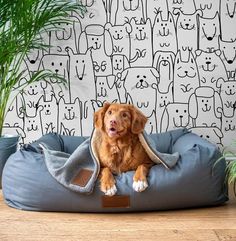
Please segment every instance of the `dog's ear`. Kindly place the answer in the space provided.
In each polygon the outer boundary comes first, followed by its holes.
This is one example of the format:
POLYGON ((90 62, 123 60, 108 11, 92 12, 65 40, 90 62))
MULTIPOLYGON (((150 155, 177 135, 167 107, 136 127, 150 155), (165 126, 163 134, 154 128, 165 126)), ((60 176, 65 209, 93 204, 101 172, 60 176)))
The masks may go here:
POLYGON ((105 102, 102 108, 101 108, 97 111, 94 113, 94 124, 95 128, 100 129, 102 129, 104 124, 104 117, 107 110, 111 104, 107 102, 105 102))
POLYGON ((132 105, 130 107, 132 118, 131 128, 131 132, 134 134, 139 134, 144 130, 145 126, 146 123, 148 119, 147 118, 145 115, 132 105))

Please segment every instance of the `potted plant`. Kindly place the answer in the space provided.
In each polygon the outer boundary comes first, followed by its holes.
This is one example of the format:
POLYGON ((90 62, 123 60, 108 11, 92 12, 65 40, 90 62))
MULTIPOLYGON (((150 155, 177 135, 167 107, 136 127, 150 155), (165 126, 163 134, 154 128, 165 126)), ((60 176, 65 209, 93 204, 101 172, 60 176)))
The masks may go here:
POLYGON ((230 146, 230 147, 224 149, 223 152, 223 156, 227 162, 226 173, 226 180, 229 185, 232 184, 233 184, 233 188, 235 196, 236 196, 236 152, 234 151, 236 146, 236 140, 234 140, 230 146))
POLYGON ((85 10, 84 6, 79 2, 71 0, 0 0, 0 181, 4 164, 9 155, 16 150, 18 136, 3 135, 4 120, 6 116, 9 107, 12 100, 12 92, 16 93, 13 100, 19 92, 24 90, 25 87, 36 81, 44 79, 49 80, 63 78, 53 73, 49 70, 41 70, 32 74, 22 85, 20 81, 25 72, 20 69, 28 53, 32 50, 44 50, 50 46, 45 44, 40 36, 53 30, 58 30, 60 27, 58 23, 69 23, 68 17, 72 11, 82 14, 85 10))

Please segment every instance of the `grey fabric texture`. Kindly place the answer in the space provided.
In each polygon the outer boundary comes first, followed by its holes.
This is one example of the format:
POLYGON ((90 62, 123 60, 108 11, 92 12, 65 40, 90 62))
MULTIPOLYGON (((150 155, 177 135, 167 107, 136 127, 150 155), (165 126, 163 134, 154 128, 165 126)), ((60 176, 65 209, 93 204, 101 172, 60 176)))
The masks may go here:
POLYGON ((226 165, 225 160, 216 161, 221 157, 221 154, 216 146, 194 134, 184 129, 177 129, 166 133, 154 134, 148 136, 152 144, 153 148, 159 152, 172 154, 176 152, 180 154, 178 161, 170 170, 163 165, 154 165, 150 170, 148 177, 149 186, 144 192, 138 193, 133 190, 132 185, 134 172, 132 171, 116 176, 117 195, 125 195, 130 197, 130 206, 121 208, 104 208, 102 204, 103 193, 99 190, 99 181, 97 180, 91 193, 82 193, 73 191, 60 184, 49 172, 46 166, 43 154, 39 144, 44 142, 50 150, 72 154, 78 146, 83 145, 90 138, 61 136, 56 134, 49 134, 44 136, 34 143, 30 145, 26 145, 9 158, 4 168, 3 173, 2 185, 5 202, 12 207, 25 210, 44 211, 87 212, 127 212, 142 211, 165 210, 216 205, 222 204, 228 200, 227 193, 227 188, 225 184, 225 171, 226 165))
MULTIPOLYGON (((93 131, 92 136, 79 145, 71 154, 56 150, 51 150, 49 146, 48 148, 46 143, 42 142, 39 144, 43 151, 44 155, 44 159, 48 170, 52 177, 56 179, 59 183, 73 191, 84 193, 92 193, 94 185, 100 171, 99 160, 96 159, 96 155, 94 152, 94 148, 92 148, 92 142, 93 138, 96 138, 99 133, 98 131, 93 131), (86 186, 81 186, 77 184, 73 184, 73 180, 82 169, 86 169, 92 171, 93 173, 86 186)), ((145 150, 152 153, 156 164, 163 164, 167 168, 172 168, 177 162, 179 158, 178 151, 172 154, 166 153, 162 153, 157 150, 153 141, 145 132, 139 135, 143 140, 142 144, 145 150)))

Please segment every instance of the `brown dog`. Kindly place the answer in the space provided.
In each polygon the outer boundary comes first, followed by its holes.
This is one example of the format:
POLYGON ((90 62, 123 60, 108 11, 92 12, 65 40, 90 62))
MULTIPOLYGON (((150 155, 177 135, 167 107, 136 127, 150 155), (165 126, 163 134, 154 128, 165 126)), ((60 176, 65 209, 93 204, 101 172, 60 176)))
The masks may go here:
POLYGON ((144 191, 148 186, 147 179, 146 177, 150 168, 155 164, 151 161, 140 142, 138 136, 144 129, 147 119, 143 114, 132 105, 124 104, 115 104, 105 103, 103 107, 95 113, 94 118, 96 130, 99 130, 101 134, 101 143, 98 155, 101 166, 100 178, 101 184, 101 191, 110 196, 114 195, 117 191, 113 174, 117 174, 128 171, 135 170, 135 174, 133 178, 133 189, 138 192, 144 191))

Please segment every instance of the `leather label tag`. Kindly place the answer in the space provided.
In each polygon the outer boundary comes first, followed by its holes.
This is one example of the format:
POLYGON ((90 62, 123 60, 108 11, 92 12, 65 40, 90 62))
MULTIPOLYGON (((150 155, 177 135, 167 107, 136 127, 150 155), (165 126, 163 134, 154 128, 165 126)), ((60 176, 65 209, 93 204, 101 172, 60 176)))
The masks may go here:
POLYGON ((130 208, 130 196, 126 196, 116 195, 114 196, 102 196, 102 207, 105 208, 130 208))
POLYGON ((71 183, 75 185, 82 186, 80 187, 85 187, 89 181, 93 173, 93 171, 88 169, 81 169, 78 174, 74 177, 71 183))

